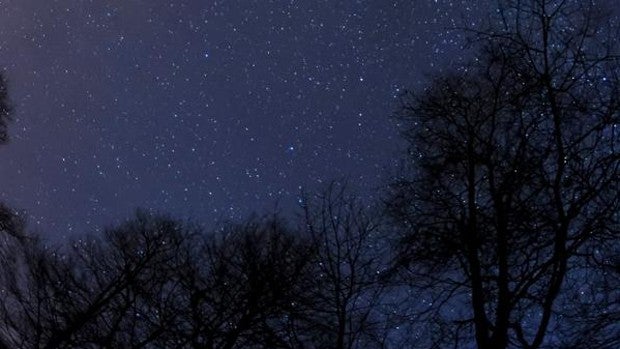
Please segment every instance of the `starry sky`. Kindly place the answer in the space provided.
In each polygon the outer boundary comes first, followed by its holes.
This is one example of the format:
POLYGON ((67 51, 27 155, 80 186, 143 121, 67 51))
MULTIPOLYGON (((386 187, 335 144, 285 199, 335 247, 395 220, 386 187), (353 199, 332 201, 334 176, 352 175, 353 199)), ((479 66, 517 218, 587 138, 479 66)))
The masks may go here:
POLYGON ((335 178, 348 177, 354 188, 371 198, 403 150, 395 123, 389 117, 398 106, 397 96, 403 88, 417 88, 432 72, 461 63, 462 37, 448 28, 461 23, 474 23, 490 5, 482 1, 414 0, 312 0, 1 0, 0 5, 0 63, 9 82, 9 90, 15 111, 10 129, 11 143, 0 148, 0 194, 3 201, 27 214, 30 228, 52 237, 64 237, 97 230, 131 216, 136 207, 152 209, 203 222, 242 218, 253 212, 279 207, 284 211, 295 206, 301 188, 312 191, 335 178))

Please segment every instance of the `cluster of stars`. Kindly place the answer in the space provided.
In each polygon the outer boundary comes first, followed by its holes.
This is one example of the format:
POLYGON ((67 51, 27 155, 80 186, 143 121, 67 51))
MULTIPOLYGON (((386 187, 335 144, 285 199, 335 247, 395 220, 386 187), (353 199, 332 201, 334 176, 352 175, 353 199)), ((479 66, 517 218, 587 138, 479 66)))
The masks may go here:
POLYGON ((63 0, 22 0, 3 5, 0 29, 0 56, 15 107, 15 120, 10 130, 12 143, 0 150, 2 200, 27 211, 37 229, 57 237, 100 228, 126 217, 137 207, 170 212, 174 215, 207 221, 242 217, 253 211, 273 208, 275 200, 288 209, 295 207, 300 185, 312 191, 334 178, 350 177, 366 194, 375 192, 401 145, 389 117, 398 106, 393 97, 404 87, 417 88, 435 68, 458 63, 462 36, 448 29, 461 18, 476 20, 475 9, 485 2, 457 1, 414 2, 316 1, 199 1, 183 0, 136 2, 63 0))

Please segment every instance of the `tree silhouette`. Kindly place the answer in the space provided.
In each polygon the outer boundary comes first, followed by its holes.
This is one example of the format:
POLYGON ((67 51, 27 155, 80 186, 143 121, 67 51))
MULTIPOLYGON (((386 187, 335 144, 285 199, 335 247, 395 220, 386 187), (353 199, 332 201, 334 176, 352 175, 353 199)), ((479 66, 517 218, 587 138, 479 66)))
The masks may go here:
POLYGON ((566 299, 570 305, 565 305, 560 313, 571 326, 567 326, 563 331, 557 334, 563 339, 564 347, 569 348, 583 349, 587 348, 596 349, 614 348, 620 345, 620 294, 620 253, 617 241, 606 246, 602 245, 597 246, 595 253, 589 256, 590 260, 583 267, 582 271, 573 282, 575 286, 572 293, 566 299))
POLYGON ((7 81, 4 75, 0 74, 0 144, 4 144, 8 142, 8 124, 11 119, 11 113, 12 109, 10 105, 8 92, 7 85, 7 81))
POLYGON ((194 252, 189 253, 177 276, 179 280, 178 301, 176 307, 178 315, 177 327, 170 329, 173 342, 184 348, 249 348, 254 347, 293 348, 295 340, 290 324, 296 312, 296 304, 302 291, 301 282, 308 264, 308 248, 286 228, 282 221, 274 217, 269 219, 251 219, 241 224, 228 225, 221 230, 207 236, 203 244, 194 246, 194 252))
MULTIPOLYGON (((382 217, 373 215, 353 197, 345 196, 344 191, 331 187, 325 193, 306 201, 301 230, 290 229, 279 217, 253 218, 237 224, 229 223, 214 231, 206 232, 199 228, 167 217, 140 212, 135 218, 98 236, 76 240, 71 246, 52 248, 33 237, 22 234, 4 240, 3 257, 6 266, 0 274, 0 347, 9 348, 220 348, 388 348, 391 321, 386 311, 380 272, 386 265, 385 248, 379 249, 382 217)), ((17 220, 11 229, 23 227, 17 220)))
POLYGON ((54 250, 44 246, 34 238, 25 238, 11 245, 11 263, 2 272, 1 316, 4 342, 11 348, 122 347, 140 348, 154 342, 168 325, 167 318, 159 315, 162 305, 152 302, 154 296, 165 297, 164 290, 173 266, 168 262, 176 255, 185 232, 178 222, 163 217, 140 214, 135 220, 105 232, 104 237, 76 241, 68 251, 54 250))
POLYGON ((435 347, 450 343, 458 347, 474 340, 479 348, 536 348, 559 345, 561 339, 549 334, 560 333, 567 324, 559 307, 571 305, 561 298, 579 285, 579 275, 595 267, 587 261, 601 251, 596 246, 618 243, 618 230, 620 146, 617 129, 620 114, 617 52, 614 28, 605 28, 601 10, 590 1, 511 0, 502 2, 492 27, 475 33, 477 56, 473 63, 437 79, 420 94, 406 93, 399 119, 407 125, 404 136, 410 145, 409 162, 410 175, 393 182, 388 210, 405 231, 400 243, 396 269, 414 278, 414 286, 432 299, 424 306, 434 310, 420 312, 420 316, 441 325, 442 337, 434 341, 435 347))
POLYGON ((305 277, 311 249, 292 235, 279 219, 260 220, 251 219, 242 224, 230 224, 215 232, 209 233, 163 216, 140 213, 136 218, 116 228, 106 231, 103 237, 76 241, 68 251, 49 249, 33 238, 12 242, 6 260, 11 263, 4 269, 0 279, 3 289, 0 297, 1 343, 8 348, 57 348, 80 347, 107 348, 244 348, 251 347, 296 348, 290 322, 303 291, 301 280, 305 277))
POLYGON ((389 246, 382 239, 385 235, 385 228, 383 217, 349 192, 346 185, 332 182, 324 191, 316 195, 305 195, 303 201, 303 230, 309 237, 313 251, 311 263, 312 271, 308 273, 308 298, 305 302, 303 310, 306 315, 301 325, 310 336, 311 342, 321 348, 349 349, 354 348, 380 348, 385 347, 391 319, 384 313, 386 302, 386 285, 381 282, 381 273, 387 263, 386 253, 389 246))

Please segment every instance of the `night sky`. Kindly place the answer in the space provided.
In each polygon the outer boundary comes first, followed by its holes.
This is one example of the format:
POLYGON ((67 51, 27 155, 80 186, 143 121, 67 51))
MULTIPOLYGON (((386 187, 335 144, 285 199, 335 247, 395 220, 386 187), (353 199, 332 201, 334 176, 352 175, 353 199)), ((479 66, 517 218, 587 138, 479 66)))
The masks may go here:
POLYGON ((461 63, 461 36, 447 29, 459 23, 477 21, 489 5, 479 1, 415 0, 375 1, 158 0, 4 0, 0 2, 0 63, 9 81, 9 90, 15 111, 10 130, 11 144, 0 148, 0 198, 14 208, 27 212, 30 229, 55 238, 95 231, 129 217, 138 206, 204 222, 242 218, 255 211, 272 209, 277 201, 282 211, 295 207, 300 188, 314 190, 334 178, 349 177, 352 184, 368 198, 375 194, 402 151, 395 123, 389 117, 399 104, 395 97, 404 88, 417 88, 432 73, 461 63))

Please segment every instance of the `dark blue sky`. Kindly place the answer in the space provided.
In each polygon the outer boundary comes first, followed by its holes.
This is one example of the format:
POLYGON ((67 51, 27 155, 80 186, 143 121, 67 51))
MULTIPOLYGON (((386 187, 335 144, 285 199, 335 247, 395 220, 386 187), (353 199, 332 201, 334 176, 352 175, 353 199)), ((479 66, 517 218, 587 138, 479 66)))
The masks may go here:
POLYGON ((55 238, 95 230, 130 216, 136 207, 154 209, 208 223, 220 218, 241 218, 254 211, 272 208, 277 200, 283 209, 294 207, 300 187, 310 190, 334 178, 349 176, 353 184, 368 196, 375 192, 401 149, 395 126, 388 117, 398 104, 394 97, 401 88, 416 88, 428 73, 460 63, 460 36, 446 30, 463 19, 477 21, 488 8, 479 1, 416 0, 402 1, 151 0, 2 0, 0 28, 0 64, 4 67, 15 111, 10 144, 0 149, 0 193, 3 201, 28 213, 30 227, 55 238))

